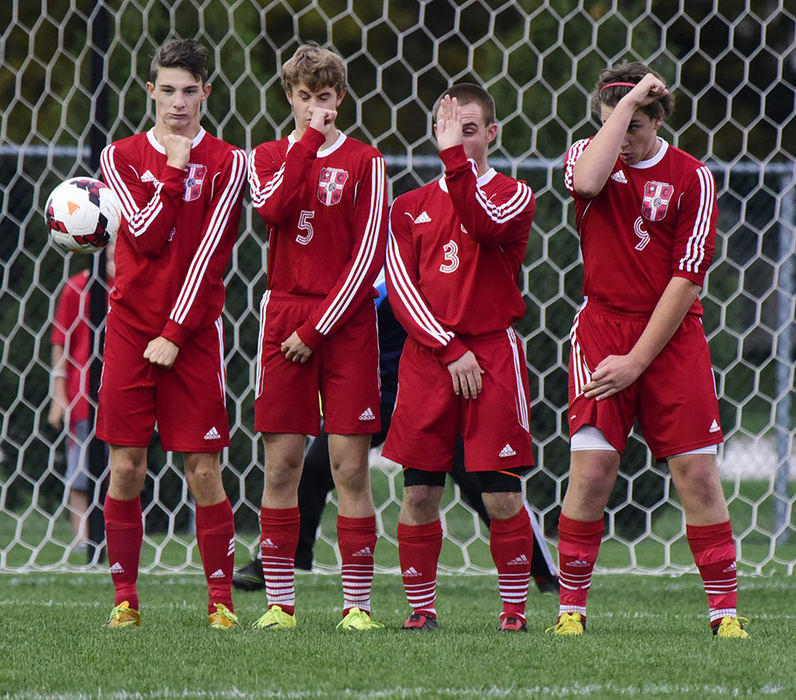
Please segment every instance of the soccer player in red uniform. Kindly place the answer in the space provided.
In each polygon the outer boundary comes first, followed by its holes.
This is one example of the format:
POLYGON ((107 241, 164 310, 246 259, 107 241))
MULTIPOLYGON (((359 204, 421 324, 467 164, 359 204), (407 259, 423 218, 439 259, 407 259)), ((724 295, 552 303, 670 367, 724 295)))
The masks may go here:
POLYGON ((526 311, 517 283, 535 209, 535 197, 527 184, 496 172, 487 163, 487 151, 497 132, 494 101, 486 91, 474 84, 459 84, 447 90, 434 107, 436 137, 445 171, 443 178, 396 198, 391 210, 387 265, 388 293, 396 316, 409 334, 400 360, 398 397, 383 454, 404 466, 404 490, 398 528, 399 556, 405 590, 412 612, 403 625, 406 630, 433 630, 437 628, 435 603, 437 566, 443 538, 439 510, 446 474, 451 468, 458 434, 463 438, 466 469, 476 475, 490 519, 490 549, 497 568, 502 606, 500 630, 526 630, 525 610, 532 553, 532 529, 521 491, 521 476, 533 463, 529 418, 529 388, 523 345, 512 326, 526 311))
POLYGON ((294 558, 299 535, 298 487, 302 471, 306 436, 320 434, 320 395, 333 475, 339 501, 337 532, 342 565, 343 613, 340 628, 367 631, 383 626, 371 619, 371 591, 377 533, 367 460, 371 434, 380 430, 377 322, 373 284, 384 261, 387 231, 386 177, 384 159, 376 149, 343 134, 336 126, 337 109, 346 94, 346 68, 340 56, 313 43, 301 46, 282 68, 282 84, 293 112, 295 128, 288 137, 259 145, 250 155, 249 176, 253 203, 268 228, 268 287, 262 300, 255 406, 255 429, 262 431, 265 450, 265 481, 261 512, 261 554, 269 609, 253 626, 262 629, 290 629, 296 626, 294 575, 294 558))
POLYGON ((565 158, 565 185, 574 198, 576 222, 584 261, 583 302, 572 327, 569 384, 570 474, 559 523, 560 612, 555 634, 582 635, 586 625, 586 599, 603 532, 603 512, 615 482, 623 449, 635 420, 657 460, 666 460, 685 513, 687 538, 707 592, 711 628, 720 637, 748 637, 736 615, 737 584, 734 540, 716 464, 717 445, 723 440, 709 350, 701 322, 702 308, 698 296, 714 251, 717 215, 715 182, 707 166, 661 139, 657 132, 675 104, 663 80, 642 63, 621 63, 602 72, 593 93, 592 107, 603 123, 596 136, 573 143, 565 158))
POLYGON ((122 220, 116 247, 116 285, 110 296, 96 434, 110 444, 110 481, 104 508, 108 556, 116 594, 109 626, 122 627, 141 624, 136 583, 143 532, 140 494, 147 474, 146 451, 156 423, 164 449, 183 453, 186 480, 196 503, 196 534, 209 591, 209 626, 225 629, 236 625, 231 596, 234 552, 234 514, 222 486, 220 452, 230 441, 225 399, 224 347, 221 315, 225 294, 223 278, 237 235, 246 173, 246 153, 208 134, 200 124, 201 106, 210 93, 207 49, 194 41, 177 39, 166 42, 153 58, 147 90, 157 109, 154 128, 111 144, 102 152, 101 165, 106 183, 115 190, 122 204, 122 220))

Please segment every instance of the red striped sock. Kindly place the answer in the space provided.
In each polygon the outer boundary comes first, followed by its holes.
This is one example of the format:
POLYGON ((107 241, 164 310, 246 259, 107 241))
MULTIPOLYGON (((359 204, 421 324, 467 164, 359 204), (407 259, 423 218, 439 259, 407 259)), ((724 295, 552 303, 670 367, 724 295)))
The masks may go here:
POLYGON ((211 506, 196 506, 196 536, 208 587, 208 613, 215 612, 214 603, 221 603, 233 611, 232 594, 232 579, 234 568, 234 556, 235 542, 234 517, 230 501, 226 499, 211 506))
POLYGON ((283 611, 291 615, 295 613, 295 553, 299 538, 300 515, 298 507, 283 509, 273 509, 262 507, 260 515, 261 531, 261 557, 266 587, 268 606, 279 605, 283 611))
POLYGON ((342 565, 343 617, 355 606, 370 614, 371 602, 370 598, 374 571, 374 552, 377 540, 376 523, 375 515, 364 518, 352 518, 338 515, 337 524, 337 536, 342 565))
POLYGON ((110 571, 115 589, 115 606, 126 600, 132 609, 139 610, 139 602, 137 590, 137 578, 144 530, 140 497, 127 501, 118 500, 106 495, 104 506, 104 513, 107 551, 110 571))
POLYGON ((397 530, 399 546, 399 557, 405 591, 409 604, 415 613, 424 612, 436 616, 435 604, 437 567, 442 545, 443 535, 441 522, 439 519, 430 523, 416 526, 399 523, 397 530))
POLYGON ((525 612, 530 575, 533 540, 529 515, 524 506, 513 517, 504 520, 490 519, 490 548, 498 573, 499 590, 503 605, 502 616, 515 616, 525 620, 525 612))
POLYGON ((560 605, 558 614, 579 612, 585 619, 587 598, 593 571, 598 555, 604 528, 603 519, 588 522, 571 519, 561 514, 558 523, 559 541, 558 549, 559 557, 560 605))
POLYGON ((686 525, 686 536, 697 566, 701 575, 707 596, 711 623, 719 622, 724 616, 737 617, 737 576, 735 547, 730 520, 722 523, 704 526, 696 526, 686 525))

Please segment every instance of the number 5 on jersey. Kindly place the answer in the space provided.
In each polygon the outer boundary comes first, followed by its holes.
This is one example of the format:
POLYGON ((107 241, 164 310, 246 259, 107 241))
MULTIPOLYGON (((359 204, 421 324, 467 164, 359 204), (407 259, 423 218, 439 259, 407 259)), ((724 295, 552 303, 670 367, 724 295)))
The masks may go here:
POLYGON ((307 245, 312 239, 314 232, 311 221, 314 217, 314 211, 306 210, 302 210, 300 213, 298 224, 297 226, 299 230, 307 231, 304 235, 300 234, 296 236, 296 241, 301 245, 307 245))

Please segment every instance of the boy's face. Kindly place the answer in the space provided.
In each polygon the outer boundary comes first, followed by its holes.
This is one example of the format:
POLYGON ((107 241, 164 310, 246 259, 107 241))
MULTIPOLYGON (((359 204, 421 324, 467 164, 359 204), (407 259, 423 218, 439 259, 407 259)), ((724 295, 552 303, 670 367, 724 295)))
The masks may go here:
POLYGON ((338 94, 335 88, 329 86, 320 88, 314 91, 309 88, 305 83, 301 82, 291 87, 291 91, 286 94, 293 111, 296 129, 302 134, 309 124, 314 109, 319 108, 335 111, 342 102, 345 92, 338 94))
MULTIPOLYGON (((623 164, 634 165, 650 158, 658 151, 657 133, 662 124, 662 120, 652 118, 640 109, 636 109, 633 115, 620 147, 619 157, 623 164)), ((604 124, 613 111, 613 107, 601 104, 601 118, 604 124)))
POLYGON ((203 101, 210 95, 211 85, 205 84, 186 69, 173 67, 160 67, 155 83, 147 82, 147 91, 156 104, 156 120, 159 126, 170 133, 177 133, 192 136, 196 134, 200 127, 201 108, 203 101))

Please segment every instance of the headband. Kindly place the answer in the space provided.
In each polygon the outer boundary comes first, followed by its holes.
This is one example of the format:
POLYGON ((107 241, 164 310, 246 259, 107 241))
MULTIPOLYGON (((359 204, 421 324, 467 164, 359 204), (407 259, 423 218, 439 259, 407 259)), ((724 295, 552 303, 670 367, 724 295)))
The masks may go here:
POLYGON ((629 87, 633 88, 637 85, 636 83, 626 82, 612 82, 605 85, 600 89, 600 93, 601 93, 608 88, 613 87, 629 87))

